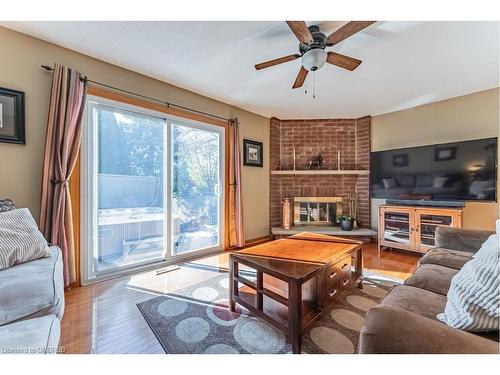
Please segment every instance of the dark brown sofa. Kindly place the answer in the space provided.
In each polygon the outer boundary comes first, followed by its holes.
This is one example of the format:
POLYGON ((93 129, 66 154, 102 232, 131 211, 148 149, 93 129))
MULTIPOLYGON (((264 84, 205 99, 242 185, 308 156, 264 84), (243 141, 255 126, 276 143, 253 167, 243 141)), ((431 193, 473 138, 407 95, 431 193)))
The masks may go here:
POLYGON ((441 227, 436 232, 436 248, 430 250, 420 259, 419 266, 415 272, 404 284, 393 287, 387 296, 374 308, 368 312, 360 333, 359 353, 364 354, 386 353, 423 354, 499 353, 498 332, 474 334, 450 327, 438 320, 435 315, 444 311, 447 299, 446 295, 453 277, 473 255, 493 232, 441 227))

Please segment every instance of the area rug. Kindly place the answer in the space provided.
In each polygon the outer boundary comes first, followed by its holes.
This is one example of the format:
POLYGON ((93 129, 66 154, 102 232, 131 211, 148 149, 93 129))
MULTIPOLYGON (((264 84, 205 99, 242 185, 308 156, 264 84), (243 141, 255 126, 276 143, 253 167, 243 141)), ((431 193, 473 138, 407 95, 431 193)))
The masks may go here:
MULTIPOLYGON (((138 304, 138 307, 166 353, 177 354, 235 354, 239 353, 280 354, 291 353, 291 347, 283 333, 262 319, 237 306, 237 312, 231 312, 228 308, 228 274, 217 274, 211 279, 175 294, 163 295, 138 304)), ((396 282, 376 275, 371 275, 365 278, 363 289, 354 289, 339 299, 314 326, 309 328, 303 336, 302 347, 302 354, 330 353, 335 354, 351 354, 357 352, 358 336, 366 312, 382 299, 396 282)))

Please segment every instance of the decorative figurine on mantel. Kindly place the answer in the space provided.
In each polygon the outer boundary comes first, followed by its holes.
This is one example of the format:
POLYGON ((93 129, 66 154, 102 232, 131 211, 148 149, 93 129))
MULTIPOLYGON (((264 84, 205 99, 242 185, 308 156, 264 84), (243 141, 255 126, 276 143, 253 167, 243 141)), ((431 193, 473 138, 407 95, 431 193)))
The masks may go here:
POLYGON ((309 161, 309 169, 320 169, 325 165, 325 161, 321 153, 318 156, 309 161))

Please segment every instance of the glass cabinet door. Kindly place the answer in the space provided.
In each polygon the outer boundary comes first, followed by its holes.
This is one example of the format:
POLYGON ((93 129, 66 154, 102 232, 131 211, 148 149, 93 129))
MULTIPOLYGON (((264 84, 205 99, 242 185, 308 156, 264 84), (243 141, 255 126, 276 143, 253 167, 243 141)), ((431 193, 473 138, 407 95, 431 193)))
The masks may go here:
POLYGON ((449 215, 429 214, 417 213, 417 225, 416 230, 418 235, 419 241, 420 246, 430 248, 435 246, 435 232, 438 227, 443 226, 448 227, 453 226, 453 217, 449 215))
POLYGON ((410 214, 407 212, 398 212, 396 211, 392 212, 386 211, 383 218, 384 222, 383 233, 383 237, 384 241, 393 242, 399 244, 411 245, 410 224, 410 214))

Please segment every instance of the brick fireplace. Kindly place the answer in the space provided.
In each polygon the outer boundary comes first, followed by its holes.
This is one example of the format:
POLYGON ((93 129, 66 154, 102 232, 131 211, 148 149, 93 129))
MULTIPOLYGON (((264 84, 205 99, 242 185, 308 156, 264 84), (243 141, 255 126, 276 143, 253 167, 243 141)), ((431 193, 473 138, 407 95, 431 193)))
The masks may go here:
POLYGON ((349 194, 358 193, 358 219, 361 227, 370 228, 369 172, 369 163, 371 123, 371 116, 361 118, 353 119, 291 120, 281 120, 273 117, 270 122, 270 227, 277 227, 281 226, 281 200, 285 197, 323 197, 342 197, 342 209, 344 213, 348 213, 349 194), (287 174, 286 170, 293 170, 294 150, 296 170, 309 170, 309 161, 321 153, 325 161, 324 165, 321 170, 337 170, 338 164, 338 153, 340 150, 340 169, 346 172, 335 172, 338 174, 323 174, 328 172, 313 174, 287 174), (276 170, 282 170, 281 174, 276 174, 276 170), (352 172, 362 169, 363 173, 352 172))

